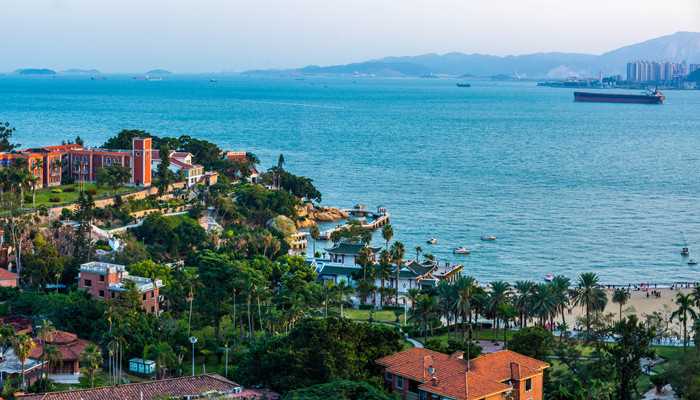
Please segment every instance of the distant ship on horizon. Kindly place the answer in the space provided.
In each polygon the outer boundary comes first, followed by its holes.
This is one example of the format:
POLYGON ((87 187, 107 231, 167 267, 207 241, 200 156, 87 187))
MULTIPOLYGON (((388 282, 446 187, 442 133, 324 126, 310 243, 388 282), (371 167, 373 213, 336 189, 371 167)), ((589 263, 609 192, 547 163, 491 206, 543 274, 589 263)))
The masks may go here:
POLYGON ((579 102, 616 103, 643 104, 663 104, 665 97, 658 89, 656 90, 641 94, 628 94, 614 93, 592 92, 588 92, 574 91, 574 101, 579 102))

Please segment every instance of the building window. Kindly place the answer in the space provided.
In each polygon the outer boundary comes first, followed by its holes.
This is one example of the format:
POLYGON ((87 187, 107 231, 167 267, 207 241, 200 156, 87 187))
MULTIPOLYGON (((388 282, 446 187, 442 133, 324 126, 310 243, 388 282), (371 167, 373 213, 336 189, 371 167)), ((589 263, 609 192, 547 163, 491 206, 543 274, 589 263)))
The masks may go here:
POLYGON ((398 389, 403 389, 403 385, 404 381, 403 377, 398 376, 396 377, 395 388, 398 389))
POLYGON ((89 287, 93 286, 92 285, 92 284, 91 280, 87 279, 85 279, 84 282, 84 286, 89 287))
POLYGON ((392 374, 388 372, 385 372, 385 380, 390 381, 392 380, 392 374))
POLYGON ((419 389, 418 391, 419 382, 413 381, 414 380, 409 380, 409 384, 408 391, 414 393, 418 393, 419 389))
POLYGON ((531 391, 532 389, 532 379, 530 378, 531 379, 526 379, 525 384, 525 390, 527 391, 531 391))
POLYGON ((100 275, 99 277, 99 281, 102 282, 104 282, 105 278, 104 275, 100 275))
POLYGON ((148 299, 147 298, 147 294, 145 293, 143 293, 142 298, 144 300, 148 299))
POLYGON ((104 297, 104 290, 99 290, 99 297, 104 297))
POLYGON ((116 295, 116 293, 115 292, 111 292, 111 298, 113 298, 114 299, 116 295))
POLYGON ((419 394, 419 400, 427 400, 428 397, 426 392, 422 391, 420 391, 419 394))

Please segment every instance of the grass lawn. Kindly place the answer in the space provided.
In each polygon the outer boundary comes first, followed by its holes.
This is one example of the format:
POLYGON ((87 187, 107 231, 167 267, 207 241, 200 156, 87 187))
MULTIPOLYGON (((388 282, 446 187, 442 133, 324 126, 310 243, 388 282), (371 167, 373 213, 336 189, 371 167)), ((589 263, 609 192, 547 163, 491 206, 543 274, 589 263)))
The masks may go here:
MULTIPOLYGON (((76 184, 72 184, 70 185, 64 185, 40 189, 36 191, 36 206, 38 207, 44 205, 48 207, 71 204, 77 201, 79 194, 80 185, 76 184), (53 202, 49 200, 56 197, 59 201, 53 202), (54 193, 55 190, 61 190, 61 193, 54 193)), ((87 183, 83 185, 84 190, 94 189, 96 193, 93 197, 96 199, 109 197, 113 195, 112 189, 106 188, 101 188, 91 183, 87 183)), ((136 189, 132 187, 122 187, 117 190, 118 195, 131 192, 136 189)), ((29 202, 25 205, 29 207, 33 205, 29 202)), ((26 194, 31 196, 31 190, 26 194)))
MULTIPOLYGON (((369 321, 370 310, 361 310, 357 309, 345 308, 344 311, 344 316, 349 319, 361 321, 369 321)), ((373 320, 379 322, 391 323, 395 323, 396 319, 396 316, 393 311, 383 310, 376 310, 373 314, 373 320)), ((403 312, 400 317, 400 323, 405 324, 403 312)))

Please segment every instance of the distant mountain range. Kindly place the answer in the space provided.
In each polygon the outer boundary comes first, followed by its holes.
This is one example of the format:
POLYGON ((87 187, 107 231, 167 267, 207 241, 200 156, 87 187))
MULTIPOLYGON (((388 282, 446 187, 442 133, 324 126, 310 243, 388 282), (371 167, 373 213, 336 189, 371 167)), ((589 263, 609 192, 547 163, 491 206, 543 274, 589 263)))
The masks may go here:
POLYGON ((523 78, 549 78, 588 77, 597 76, 601 72, 606 75, 625 73, 627 61, 642 60, 700 63, 700 32, 678 32, 673 34, 616 49, 600 55, 554 52, 502 57, 493 55, 454 53, 396 57, 387 57, 381 59, 342 65, 324 66, 309 66, 297 69, 281 70, 262 70, 248 71, 243 74, 264 75, 278 74, 287 75, 311 74, 316 75, 372 75, 389 77, 446 75, 453 76, 493 76, 497 75, 516 76, 523 78))

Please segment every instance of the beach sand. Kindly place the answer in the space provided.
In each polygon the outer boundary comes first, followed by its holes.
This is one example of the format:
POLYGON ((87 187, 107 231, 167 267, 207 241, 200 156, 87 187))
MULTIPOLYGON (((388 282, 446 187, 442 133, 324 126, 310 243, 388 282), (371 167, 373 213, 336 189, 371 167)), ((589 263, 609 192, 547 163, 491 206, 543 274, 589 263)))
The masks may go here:
MULTIPOLYGON (((670 318, 671 313, 676 309, 675 300, 677 293, 682 293, 686 294, 692 291, 692 289, 686 288, 679 289, 661 288, 656 289, 652 288, 646 291, 630 289, 631 297, 623 307, 622 315, 625 316, 636 314, 639 319, 643 321, 645 315, 650 315, 655 312, 658 312, 667 319, 670 318), (652 291, 660 292, 660 297, 652 296, 652 291), (649 292, 649 297, 646 296, 649 292)), ((612 302, 613 289, 605 289, 608 296, 608 302, 604 313, 614 313, 616 320, 619 315, 619 304, 612 302)), ((581 307, 573 307, 570 314, 567 315, 567 323, 571 325, 575 319, 585 315, 585 310, 581 307)), ((672 329, 680 334, 680 326, 676 320, 671 325, 672 329)))

